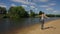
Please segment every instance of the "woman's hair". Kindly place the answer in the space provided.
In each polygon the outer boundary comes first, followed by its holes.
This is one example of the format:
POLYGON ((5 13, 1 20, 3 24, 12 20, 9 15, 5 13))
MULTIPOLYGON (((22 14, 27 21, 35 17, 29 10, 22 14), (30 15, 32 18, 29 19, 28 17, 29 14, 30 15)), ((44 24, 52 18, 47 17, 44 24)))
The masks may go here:
POLYGON ((40 15, 44 14, 44 13, 43 11, 40 15))
POLYGON ((44 12, 41 13, 44 14, 44 12))
POLYGON ((40 11, 39 14, 40 15, 44 14, 45 13, 40 11))

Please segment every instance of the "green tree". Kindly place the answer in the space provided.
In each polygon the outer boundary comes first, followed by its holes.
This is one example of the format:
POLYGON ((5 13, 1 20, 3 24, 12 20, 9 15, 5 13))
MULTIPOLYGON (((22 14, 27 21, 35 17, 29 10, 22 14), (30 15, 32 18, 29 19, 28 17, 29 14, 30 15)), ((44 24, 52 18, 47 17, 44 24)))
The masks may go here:
POLYGON ((6 17, 6 15, 7 11, 5 7, 0 7, 0 18, 6 17))
POLYGON ((5 7, 0 7, 0 14, 6 14, 7 11, 5 7))
POLYGON ((9 12, 8 12, 10 17, 15 18, 21 18, 28 17, 30 15, 26 12, 28 11, 24 11, 26 10, 21 6, 16 6, 18 7, 10 7, 9 12))
POLYGON ((35 17, 35 12, 34 14, 33 10, 30 10, 30 17, 35 17))

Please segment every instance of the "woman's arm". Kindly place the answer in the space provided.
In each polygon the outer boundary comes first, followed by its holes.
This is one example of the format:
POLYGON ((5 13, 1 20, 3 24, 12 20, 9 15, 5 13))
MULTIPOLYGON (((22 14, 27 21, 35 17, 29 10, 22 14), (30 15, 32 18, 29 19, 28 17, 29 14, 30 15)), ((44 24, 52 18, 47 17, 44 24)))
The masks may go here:
POLYGON ((45 18, 49 18, 49 17, 45 15, 45 18))

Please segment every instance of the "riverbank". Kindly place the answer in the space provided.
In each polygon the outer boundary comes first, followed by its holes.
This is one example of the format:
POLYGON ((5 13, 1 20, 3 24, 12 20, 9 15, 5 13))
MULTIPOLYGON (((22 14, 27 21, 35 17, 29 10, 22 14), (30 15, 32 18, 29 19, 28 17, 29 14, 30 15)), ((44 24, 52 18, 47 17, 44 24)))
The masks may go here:
POLYGON ((57 20, 49 21, 49 23, 45 23, 44 27, 46 28, 43 30, 40 29, 40 24, 36 24, 36 25, 25 28, 24 28, 20 30, 19 29, 17 34, 60 34, 60 19, 57 20))

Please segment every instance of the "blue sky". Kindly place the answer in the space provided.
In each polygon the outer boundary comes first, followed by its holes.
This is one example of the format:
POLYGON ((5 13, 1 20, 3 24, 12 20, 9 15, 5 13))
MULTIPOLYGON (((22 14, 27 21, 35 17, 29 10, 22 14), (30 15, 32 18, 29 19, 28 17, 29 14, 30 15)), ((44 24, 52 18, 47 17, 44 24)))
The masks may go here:
POLYGON ((12 6, 22 6, 26 9, 25 10, 29 11, 31 8, 35 13, 39 13, 37 12, 42 11, 46 13, 47 14, 60 14, 60 0, 0 0, 0 6, 2 7, 6 7, 8 9, 12 6))

